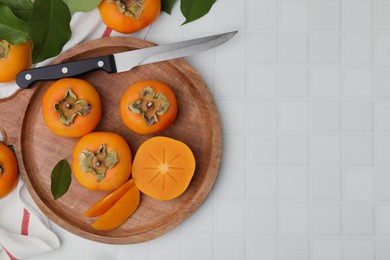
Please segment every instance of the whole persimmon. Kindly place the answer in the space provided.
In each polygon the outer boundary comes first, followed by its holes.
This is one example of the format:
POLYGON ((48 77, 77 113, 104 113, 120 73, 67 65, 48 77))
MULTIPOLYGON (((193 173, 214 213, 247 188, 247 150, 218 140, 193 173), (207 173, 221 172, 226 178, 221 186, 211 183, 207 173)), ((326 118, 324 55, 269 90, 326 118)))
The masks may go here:
POLYGON ((135 32, 144 28, 152 23, 159 16, 161 8, 161 0, 103 0, 98 7, 101 17, 104 23, 110 28, 118 32, 126 34, 135 32))
POLYGON ((65 78, 56 81, 48 88, 43 97, 42 104, 42 110, 44 122, 51 131, 57 135, 64 137, 80 137, 90 132, 95 129, 99 122, 101 117, 101 102, 99 94, 93 86, 85 80, 73 78, 65 78))
POLYGON ((9 194, 14 188, 17 185, 18 181, 18 170, 17 161, 15 155, 11 149, 6 145, 0 142, 0 198, 2 198, 9 194))
POLYGON ((176 118, 178 109, 176 97, 173 91, 169 86, 162 82, 153 80, 144 80, 146 81, 141 81, 129 86, 122 95, 120 103, 120 114, 125 125, 131 130, 139 134, 149 134, 158 132, 164 130, 170 126, 176 118))
POLYGON ((17 74, 23 70, 28 68, 32 65, 31 56, 32 46, 30 41, 17 45, 13 45, 8 42, 4 40, 0 40, 0 82, 10 82, 15 80, 17 74))
POLYGON ((132 155, 128 144, 124 138, 117 134, 109 132, 92 132, 80 138, 73 151, 72 171, 73 171, 75 177, 82 186, 90 190, 103 190, 110 191, 118 188, 128 180, 131 174, 132 162, 132 155))

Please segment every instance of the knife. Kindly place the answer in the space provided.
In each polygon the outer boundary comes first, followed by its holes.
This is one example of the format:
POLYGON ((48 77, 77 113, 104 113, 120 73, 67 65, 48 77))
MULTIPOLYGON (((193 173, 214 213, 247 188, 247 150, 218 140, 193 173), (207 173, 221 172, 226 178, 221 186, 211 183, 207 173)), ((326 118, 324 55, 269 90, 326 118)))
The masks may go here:
POLYGON ((16 77, 16 83, 21 88, 29 88, 34 82, 42 80, 54 80, 67 77, 74 77, 92 71, 101 69, 109 73, 115 73, 127 71, 138 66, 161 61, 187 56, 213 48, 224 43, 233 37, 238 31, 234 31, 185 41, 172 43, 123 52, 109 55, 69 62, 65 62, 60 64, 45 66, 25 70, 19 73, 16 77))

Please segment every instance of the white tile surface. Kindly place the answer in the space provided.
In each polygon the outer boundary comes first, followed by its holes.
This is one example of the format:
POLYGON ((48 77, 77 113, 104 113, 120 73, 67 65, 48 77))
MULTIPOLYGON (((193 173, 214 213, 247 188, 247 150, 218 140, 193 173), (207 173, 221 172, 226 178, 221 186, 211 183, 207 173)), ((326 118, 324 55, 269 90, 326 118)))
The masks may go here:
POLYGON ((278 251, 277 240, 273 239, 250 238, 249 238, 248 240, 247 249, 247 258, 245 259, 251 260, 266 259, 271 260, 275 260, 277 259, 278 251))
POLYGON ((311 181, 310 186, 311 198, 315 201, 340 201, 342 198, 342 174, 340 170, 336 169, 329 169, 323 168, 325 169, 313 169, 311 172, 311 181))
POLYGON ((309 161, 309 140, 308 136, 304 135, 281 135, 279 139, 279 161, 281 165, 307 165, 309 161))
POLYGON ((307 68, 303 67, 284 67, 286 68, 281 68, 279 76, 280 80, 280 97, 307 97, 309 92, 308 87, 308 72, 307 68))
POLYGON ((310 3, 310 20, 311 28, 315 30, 339 30, 341 22, 340 19, 340 2, 336 1, 314 1, 310 3))
POLYGON ((279 199, 284 200, 307 200, 309 192, 308 189, 308 173, 306 169, 281 169, 279 173, 278 180, 279 185, 278 188, 279 195, 279 199))
POLYGON ((374 235, 374 209, 372 205, 358 204, 348 204, 344 206, 344 230, 345 234, 350 235, 374 235))
MULTIPOLYGON (((372 83, 373 79, 372 70, 369 68, 346 68, 344 71, 344 93, 346 97, 356 98, 360 97, 361 98, 368 97, 372 96, 373 90, 372 83)), ((358 53, 364 53, 359 50, 358 53)), ((357 57, 357 54, 352 56, 357 57)), ((358 39, 357 42, 361 42, 358 39)))
POLYGON ((374 197, 374 175, 372 170, 363 170, 347 169, 344 173, 344 196, 345 200, 352 201, 371 201, 374 197))
POLYGON ((344 137, 344 163, 349 166, 372 166, 374 158, 373 153, 373 140, 372 136, 358 135, 349 135, 344 137))
POLYGON ((390 206, 388 205, 379 205, 377 208, 377 229, 378 235, 390 235, 390 225, 388 221, 388 220, 390 216, 390 206))
POLYGON ((263 132, 276 131, 278 127, 277 112, 278 114, 278 103, 274 101, 262 100, 251 100, 246 103, 247 107, 247 114, 246 118, 247 122, 247 130, 251 132, 263 132))
POLYGON ((80 238, 53 224, 63 243, 59 250, 33 259, 128 259, 151 260, 157 259, 258 260, 390 260, 390 0, 219 0, 207 16, 189 25, 180 26, 183 20, 178 3, 171 15, 163 14, 151 28, 146 39, 160 43, 175 41, 238 29, 239 33, 229 42, 213 50, 186 58, 196 68, 212 92, 218 108, 223 128, 223 154, 219 176, 208 198, 195 213, 180 226, 156 240, 134 245, 105 245, 80 238))
POLYGON ((362 239, 356 240, 358 239, 351 239, 346 241, 345 246, 345 259, 350 260, 371 260, 375 259, 375 248, 374 243, 372 240, 362 239))
POLYGON ((245 259, 246 257, 246 241, 244 238, 240 237, 219 237, 215 239, 214 252, 214 258, 217 259, 224 259, 228 260, 245 259))
POLYGON ((274 33, 265 33, 249 32, 247 35, 247 61, 253 63, 273 63, 277 61, 277 35, 274 33))
POLYGON ((314 33, 310 35, 310 63, 327 64, 336 64, 340 62, 340 35, 331 33, 329 34, 314 34, 314 33))
POLYGON ((308 5, 307 1, 283 1, 285 0, 279 2, 280 18, 280 28, 283 30, 302 30, 307 29, 308 25, 308 5))
POLYGON ((381 201, 390 201, 390 189, 388 189, 389 186, 387 185, 390 185, 390 174, 389 170, 377 170, 376 173, 375 187, 374 188, 376 192, 376 198, 381 201))
POLYGON ((331 100, 333 101, 312 101, 310 109, 311 111, 311 127, 313 131, 318 132, 339 132, 341 128, 341 107, 340 102, 331 100))
POLYGON ((372 48, 373 43, 372 42, 372 35, 368 34, 344 34, 344 62, 351 64, 366 64, 371 63, 373 59, 372 48))
POLYGON ((311 96, 316 98, 320 97, 324 98, 339 97, 341 90, 341 76, 340 69, 336 67, 314 67, 310 69, 310 90, 311 96))
POLYGON ((272 0, 266 0, 262 1, 254 0, 248 0, 246 4, 247 6, 247 28, 252 30, 263 29, 275 29, 277 26, 277 17, 278 9, 277 2, 272 0))
POLYGON ((308 126, 308 105, 306 101, 280 101, 280 130, 288 132, 296 132, 303 131, 307 130, 308 126))
POLYGON ((247 68, 246 74, 247 92, 247 97, 250 98, 271 97, 275 97, 277 93, 278 77, 278 72, 277 68, 273 67, 265 67, 251 66, 247 68))
MULTIPOLYGON (((303 235, 308 234, 309 230, 309 208, 307 204, 280 204, 279 209, 279 233, 285 235, 303 235)), ((288 245, 293 241, 289 241, 288 245)))
POLYGON ((278 143, 277 136, 273 135, 269 135, 249 134, 248 137, 248 150, 247 159, 249 165, 273 165, 277 164, 278 155, 277 154, 277 147, 278 143))
MULTIPOLYGON (((257 200, 261 201, 265 200, 274 201, 277 197, 278 174, 276 169, 252 168, 252 167, 248 169, 247 178, 247 199, 252 200, 257 200)), ((389 200, 390 198, 390 191, 389 193, 389 200)))
POLYGON ((282 260, 309 260, 310 258, 310 250, 309 241, 304 239, 282 239, 280 242, 280 254, 279 259, 282 260))
POLYGON ((307 63, 308 57, 308 38, 307 34, 279 34, 279 60, 281 63, 292 64, 303 64, 307 63))
POLYGON ((312 206, 311 211, 311 217, 312 225, 311 229, 313 234, 322 236, 323 235, 329 235, 337 236, 342 233, 342 218, 341 209, 340 205, 336 204, 317 204, 312 206))
POLYGON ((277 206, 273 204, 257 203, 250 203, 248 210, 248 234, 252 235, 256 235, 277 234, 277 229, 278 223, 277 206))
POLYGON ((366 30, 372 28, 372 1, 344 1, 343 4, 343 13, 344 29, 349 30, 366 30))
POLYGON ((340 240, 332 239, 314 239, 312 242, 312 258, 310 259, 321 260, 328 260, 330 259, 335 260, 339 260, 343 259, 342 256, 342 243, 340 240))

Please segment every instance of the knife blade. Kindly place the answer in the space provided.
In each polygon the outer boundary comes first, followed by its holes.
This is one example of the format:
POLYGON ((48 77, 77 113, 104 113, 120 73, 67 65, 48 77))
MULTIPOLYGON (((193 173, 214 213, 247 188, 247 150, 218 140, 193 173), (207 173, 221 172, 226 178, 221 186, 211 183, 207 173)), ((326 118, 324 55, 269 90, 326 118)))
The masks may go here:
POLYGON ((19 73, 16 77, 16 83, 21 88, 29 88, 34 82, 42 80, 54 80, 67 77, 72 77, 96 70, 100 69, 110 73, 115 73, 128 71, 135 67, 151 63, 192 55, 199 52, 208 50, 224 43, 232 38, 238 31, 232 31, 230 32, 199 38, 183 41, 149 47, 140 49, 117 53, 109 55, 62 63, 60 64, 44 66, 25 70, 19 73))

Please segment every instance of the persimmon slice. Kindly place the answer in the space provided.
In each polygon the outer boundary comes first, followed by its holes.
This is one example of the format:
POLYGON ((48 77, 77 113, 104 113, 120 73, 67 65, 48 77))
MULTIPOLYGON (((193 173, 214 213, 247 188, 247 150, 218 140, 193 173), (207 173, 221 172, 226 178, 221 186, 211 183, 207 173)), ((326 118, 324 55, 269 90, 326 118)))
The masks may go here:
POLYGON ((195 158, 190 148, 183 142, 168 137, 158 136, 149 139, 140 146, 133 161, 132 175, 136 185, 142 192, 149 196, 159 200, 168 200, 173 199, 181 195, 187 189, 195 170, 195 158))
POLYGON ((132 188, 135 184, 133 179, 131 179, 128 181, 120 187, 102 198, 90 207, 84 214, 84 216, 91 218, 97 217, 103 214, 111 208, 124 194, 132 188))
POLYGON ((132 187, 122 196, 121 196, 119 200, 91 225, 94 229, 99 230, 111 230, 116 228, 123 224, 135 211, 138 208, 140 200, 140 192, 136 185, 132 185, 132 187))

